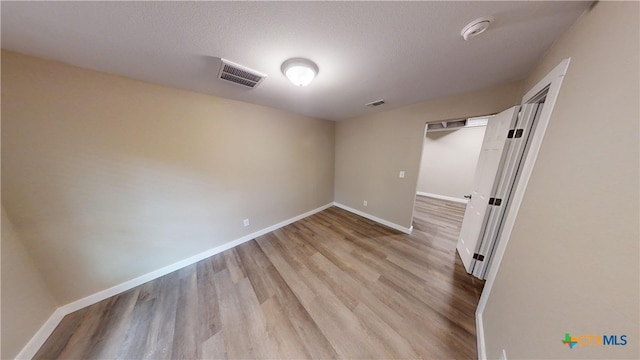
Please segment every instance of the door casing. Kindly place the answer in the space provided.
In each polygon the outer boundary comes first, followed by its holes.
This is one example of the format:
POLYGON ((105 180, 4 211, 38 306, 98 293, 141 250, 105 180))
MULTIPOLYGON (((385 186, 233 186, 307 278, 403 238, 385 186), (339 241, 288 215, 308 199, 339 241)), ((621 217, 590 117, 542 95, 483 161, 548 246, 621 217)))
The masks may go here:
POLYGON ((522 203, 528 182, 530 178, 547 128, 565 75, 570 63, 570 57, 562 61, 522 97, 522 105, 530 104, 536 102, 540 94, 547 90, 545 101, 539 117, 536 122, 534 131, 531 138, 528 150, 511 196, 511 203, 502 223, 498 242, 492 257, 492 263, 488 272, 486 281, 476 312, 476 326, 478 355, 479 359, 487 359, 484 335, 483 315, 502 260, 518 214, 519 209, 522 203))
POLYGON ((477 261, 478 249, 482 240, 487 218, 492 209, 488 199, 494 194, 498 179, 496 175, 502 172, 510 141, 507 137, 509 130, 515 125, 519 110, 519 106, 515 106, 494 116, 488 123, 484 137, 474 177, 473 190, 465 211, 464 218, 456 247, 467 273, 471 273, 477 261))

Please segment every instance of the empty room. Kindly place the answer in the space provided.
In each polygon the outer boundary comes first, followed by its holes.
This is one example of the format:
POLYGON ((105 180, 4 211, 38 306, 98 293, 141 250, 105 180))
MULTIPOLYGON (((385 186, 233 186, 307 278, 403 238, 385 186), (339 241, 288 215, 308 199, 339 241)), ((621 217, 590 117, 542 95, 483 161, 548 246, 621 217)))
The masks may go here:
POLYGON ((1 1, 1 359, 640 359, 640 2, 619 1, 165 2, 25 2, 1 1))

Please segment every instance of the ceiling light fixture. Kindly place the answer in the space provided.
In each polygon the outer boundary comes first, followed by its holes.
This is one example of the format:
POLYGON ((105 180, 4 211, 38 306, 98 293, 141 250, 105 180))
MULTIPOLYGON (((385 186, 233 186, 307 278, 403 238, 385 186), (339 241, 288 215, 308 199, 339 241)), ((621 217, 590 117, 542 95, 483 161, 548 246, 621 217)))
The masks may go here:
POLYGON ((287 60, 283 63, 281 68, 282 72, 294 85, 302 87, 308 85, 315 77, 318 73, 318 66, 310 60, 302 58, 294 58, 287 60))
POLYGON ((477 36, 486 31, 493 20, 493 17, 483 17, 474 20, 464 27, 461 32, 461 35, 465 41, 469 40, 477 36))

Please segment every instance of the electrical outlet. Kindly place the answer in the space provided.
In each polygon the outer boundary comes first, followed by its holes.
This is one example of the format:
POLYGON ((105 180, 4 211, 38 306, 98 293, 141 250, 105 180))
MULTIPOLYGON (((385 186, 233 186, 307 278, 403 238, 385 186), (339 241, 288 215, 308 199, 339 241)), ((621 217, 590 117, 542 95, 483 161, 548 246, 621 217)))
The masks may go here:
POLYGON ((399 178, 405 178, 405 171, 400 171, 399 176, 399 178))
POLYGON ((364 199, 363 204, 365 207, 368 205, 368 202, 365 200, 364 199))
POLYGON ((244 227, 248 227, 250 224, 250 222, 248 218, 246 219, 244 219, 243 222, 244 227))

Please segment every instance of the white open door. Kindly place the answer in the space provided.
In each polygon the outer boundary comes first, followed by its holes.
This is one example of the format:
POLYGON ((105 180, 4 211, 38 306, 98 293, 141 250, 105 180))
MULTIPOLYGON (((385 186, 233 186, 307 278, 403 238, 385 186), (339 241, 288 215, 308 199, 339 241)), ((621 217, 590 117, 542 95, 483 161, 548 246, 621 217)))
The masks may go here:
POLYGON ((488 270, 491 263, 492 253, 497 241, 501 228, 502 222, 510 202, 511 193, 517 180, 517 178, 526 150, 529 138, 535 129, 533 125, 541 107, 540 103, 531 103, 529 104, 524 104, 521 108, 515 128, 515 135, 508 140, 504 150, 505 158, 503 168, 498 174, 496 186, 492 196, 501 200, 500 206, 494 206, 490 207, 488 212, 485 226, 479 239, 481 239, 476 251, 479 257, 484 257, 483 261, 473 261, 473 265, 472 274, 478 278, 485 279, 488 270))
POLYGON ((519 106, 515 106, 498 114, 489 120, 485 133, 474 178, 473 190, 464 215, 462 226, 457 245, 457 249, 467 272, 471 274, 474 257, 484 228, 490 198, 497 184, 497 175, 501 168, 504 161, 504 150, 509 130, 514 127, 518 114, 519 106))
POLYGON ((523 200, 529 179, 531 175, 548 125, 565 75, 569 66, 570 59, 564 59, 529 91, 522 98, 523 109, 522 110, 523 120, 533 120, 533 127, 525 145, 524 157, 518 165, 519 169, 510 194, 509 205, 499 227, 494 249, 491 253, 491 263, 488 267, 488 271, 485 284, 479 301, 476 313, 476 328, 478 352, 478 359, 487 359, 485 335, 485 325, 484 312, 491 295, 495 280, 500 270, 500 266, 518 215, 519 208, 523 200), (535 115, 531 116, 534 107, 529 105, 537 106, 535 115))

